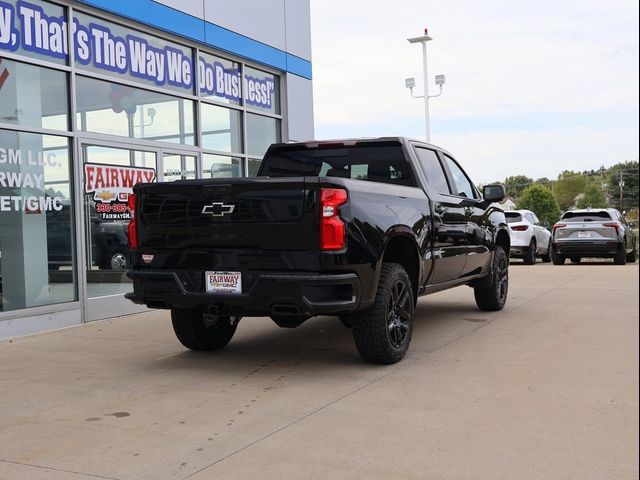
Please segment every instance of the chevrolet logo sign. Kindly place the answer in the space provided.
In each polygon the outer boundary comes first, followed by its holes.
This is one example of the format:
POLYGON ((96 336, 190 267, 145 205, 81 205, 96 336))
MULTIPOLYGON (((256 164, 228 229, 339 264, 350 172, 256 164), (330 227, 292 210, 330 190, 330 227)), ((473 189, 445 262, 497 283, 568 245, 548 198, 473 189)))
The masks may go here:
POLYGON ((226 205, 221 202, 215 202, 210 205, 207 205, 203 207, 201 214, 206 215, 219 216, 223 216, 227 214, 232 214, 235 208, 235 205, 226 205))

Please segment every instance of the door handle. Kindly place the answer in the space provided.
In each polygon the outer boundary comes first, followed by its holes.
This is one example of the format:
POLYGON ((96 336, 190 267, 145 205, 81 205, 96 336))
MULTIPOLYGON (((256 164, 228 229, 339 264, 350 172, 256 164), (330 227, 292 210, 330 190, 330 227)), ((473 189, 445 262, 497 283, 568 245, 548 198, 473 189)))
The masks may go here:
POLYGON ((447 212, 447 208, 439 204, 436 204, 434 208, 435 213, 439 214, 443 214, 447 212))

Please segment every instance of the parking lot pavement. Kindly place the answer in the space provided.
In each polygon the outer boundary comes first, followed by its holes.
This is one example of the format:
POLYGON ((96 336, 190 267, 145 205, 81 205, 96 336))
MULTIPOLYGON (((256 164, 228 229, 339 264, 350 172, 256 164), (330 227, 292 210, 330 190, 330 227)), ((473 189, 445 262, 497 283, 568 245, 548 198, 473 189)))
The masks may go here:
POLYGON ((0 478, 7 479, 307 479, 629 479, 638 477, 638 266, 591 265, 537 266, 512 265, 510 297, 504 312, 488 313, 476 310, 471 289, 463 287, 420 299, 410 355, 401 363, 385 367, 362 363, 348 331, 334 318, 318 318, 292 330, 280 329, 266 319, 244 319, 228 349, 214 354, 198 354, 184 350, 173 337, 167 312, 150 312, 0 343, 0 478))

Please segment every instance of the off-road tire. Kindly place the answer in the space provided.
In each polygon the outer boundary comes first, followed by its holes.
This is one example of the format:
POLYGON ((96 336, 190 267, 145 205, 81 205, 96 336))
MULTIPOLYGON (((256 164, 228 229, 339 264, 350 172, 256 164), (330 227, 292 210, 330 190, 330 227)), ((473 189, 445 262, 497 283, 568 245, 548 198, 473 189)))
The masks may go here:
POLYGON ((552 244, 550 239, 548 246, 548 249, 546 254, 543 254, 542 253, 541 258, 544 263, 548 263, 552 261, 552 244))
POLYGON ((525 265, 534 265, 536 260, 536 248, 537 248, 535 240, 532 239, 529 246, 523 254, 523 260, 525 265))
POLYGON ((195 351, 208 351, 219 350, 225 347, 232 338, 237 328, 237 324, 231 325, 228 317, 220 317, 217 322, 209 326, 205 323, 202 311, 201 309, 171 309, 171 315, 172 325, 177 338, 186 347, 195 351))
POLYGON ((627 256, 625 248, 624 243, 620 246, 619 250, 614 257, 614 264, 617 265, 625 265, 627 260, 627 256))
POLYGON ((566 258, 552 250, 551 257, 552 257, 552 261, 554 265, 564 265, 566 258))
POLYGON ((495 248, 494 256, 492 261, 490 277, 490 287, 474 287, 474 295, 477 306, 484 311, 498 311, 503 309, 507 299, 508 291, 508 273, 509 261, 505 252, 501 246, 497 245, 495 248))
POLYGON ((638 255, 637 248, 638 247, 634 247, 632 251, 626 257, 626 262, 631 263, 635 263, 637 259, 637 253, 638 255))
POLYGON ((383 263, 375 299, 371 307, 352 316, 352 330, 355 343, 358 350, 363 359, 371 363, 386 364, 392 364, 401 360, 407 352, 410 344, 413 328, 413 321, 415 306, 415 299, 410 279, 403 267, 395 263, 383 263))

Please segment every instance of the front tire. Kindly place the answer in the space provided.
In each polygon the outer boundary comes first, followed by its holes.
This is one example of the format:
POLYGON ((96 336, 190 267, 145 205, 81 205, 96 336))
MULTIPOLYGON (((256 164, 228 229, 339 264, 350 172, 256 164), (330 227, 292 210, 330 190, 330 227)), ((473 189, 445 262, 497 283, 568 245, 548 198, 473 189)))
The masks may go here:
POLYGON ((629 263, 635 263, 637 259, 637 253, 638 255, 637 248, 638 247, 634 247, 632 251, 626 257, 626 261, 629 263))
POLYGON ((366 310, 355 314, 352 318, 352 330, 355 343, 358 350, 363 359, 371 363, 386 364, 392 364, 398 362, 406 355, 411 341, 415 303, 411 282, 405 270, 401 265, 394 263, 383 263, 374 304, 366 310))
POLYGON ((492 263, 490 277, 490 287, 478 287, 474 288, 474 294, 477 305, 482 311, 498 311, 503 309, 507 299, 508 289, 508 270, 509 262, 506 254, 502 247, 498 245, 495 249, 494 256, 492 263))
POLYGON ((177 338, 185 347, 195 351, 210 351, 219 350, 225 347, 233 337, 237 327, 237 323, 232 325, 228 316, 219 316, 216 321, 205 321, 202 309, 171 309, 171 315, 172 325, 177 338))
POLYGON ((552 244, 550 239, 549 241, 547 251, 547 253, 542 255, 541 254, 541 258, 544 263, 548 263, 552 261, 552 244))
POLYGON ((529 246, 526 251, 523 255, 523 260, 525 265, 531 265, 535 264, 536 258, 536 244, 534 240, 532 239, 529 246))

